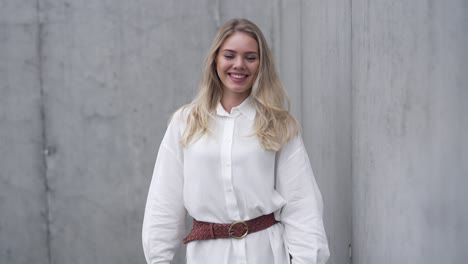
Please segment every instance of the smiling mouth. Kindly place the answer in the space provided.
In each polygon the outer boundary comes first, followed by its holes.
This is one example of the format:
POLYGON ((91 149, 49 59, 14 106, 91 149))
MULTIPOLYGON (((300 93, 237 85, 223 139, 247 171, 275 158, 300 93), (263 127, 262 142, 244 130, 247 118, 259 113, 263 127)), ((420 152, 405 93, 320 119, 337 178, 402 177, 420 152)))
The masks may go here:
POLYGON ((244 74, 238 74, 230 73, 228 74, 232 79, 239 80, 243 80, 247 78, 249 76, 244 74))

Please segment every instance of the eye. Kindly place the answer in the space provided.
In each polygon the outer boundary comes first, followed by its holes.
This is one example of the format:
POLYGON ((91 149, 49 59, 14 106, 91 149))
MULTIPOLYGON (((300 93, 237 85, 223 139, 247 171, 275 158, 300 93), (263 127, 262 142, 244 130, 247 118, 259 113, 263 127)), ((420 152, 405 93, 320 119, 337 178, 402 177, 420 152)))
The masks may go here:
POLYGON ((222 55, 224 56, 224 57, 229 60, 230 59, 232 59, 236 56, 233 54, 227 53, 222 55))
POLYGON ((246 60, 251 61, 255 61, 257 58, 254 56, 248 56, 247 55, 246 60))

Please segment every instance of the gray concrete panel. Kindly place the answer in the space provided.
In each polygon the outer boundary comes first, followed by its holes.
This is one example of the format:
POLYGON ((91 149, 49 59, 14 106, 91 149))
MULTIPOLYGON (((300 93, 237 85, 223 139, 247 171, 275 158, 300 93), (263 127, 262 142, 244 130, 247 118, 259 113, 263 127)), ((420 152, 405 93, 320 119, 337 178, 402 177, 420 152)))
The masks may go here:
MULTIPOLYGON (((64 5, 61 1, 47 1, 45 12, 46 29, 44 44, 44 80, 49 144, 55 153, 47 158, 49 180, 51 188, 51 230, 53 263, 144 263, 141 242, 141 227, 145 200, 158 148, 171 114, 180 106, 191 101, 201 73, 201 63, 216 29, 216 23, 205 13, 210 3, 206 1, 148 1, 144 3, 127 1, 74 1, 64 5)), ((173 263, 184 263, 183 248, 173 263)))
POLYGON ((219 4, 220 16, 223 21, 233 17, 244 17, 258 24, 264 33, 276 57, 277 65, 291 100, 291 109, 304 126, 303 134, 319 184, 325 200, 325 222, 328 233, 332 255, 329 263, 348 263, 348 249, 351 239, 351 125, 350 121, 351 105, 350 86, 351 82, 350 67, 351 60, 350 37, 351 32, 350 23, 350 4, 337 2, 317 3, 298 1, 257 1, 246 3, 235 1, 223 1, 219 4))
POLYGON ((33 24, 31 25, 37 24, 37 20, 38 14, 37 10, 38 8, 38 1, 24 0, 0 0, 0 23, 5 24, 33 24))
POLYGON ((350 115, 351 111, 350 72, 351 60, 350 35, 351 7, 349 2, 337 1, 318 2, 314 1, 303 1, 301 8, 301 39, 302 73, 302 92, 301 96, 302 120, 304 138, 315 174, 323 195, 325 207, 324 221, 330 245, 331 255, 329 263, 349 263, 348 249, 351 239, 351 129, 350 115))
MULTIPOLYGON (((23 5, 24 17, 20 18, 20 24, 13 21, 6 21, 8 10, 0 8, 0 66, 0 202, 0 263, 11 264, 35 263, 44 264, 48 263, 48 256, 47 205, 45 193, 43 147, 41 115, 40 78, 40 59, 38 53, 38 34, 39 28, 36 23, 27 22, 26 14, 32 15, 36 19, 35 5, 23 5)), ((14 3, 2 1, 1 5, 5 8, 14 3)))
POLYGON ((359 1, 353 1, 353 94, 353 263, 367 264, 380 263, 465 263, 468 256, 466 249, 468 242, 468 213, 466 189, 468 185, 467 156, 468 147, 466 133, 468 126, 467 116, 468 88, 467 54, 468 40, 466 29, 468 12, 466 1, 359 1))
POLYGON ((276 19, 274 15, 276 10, 275 9, 277 5, 276 1, 266 0, 248 1, 250 0, 233 1, 225 0, 219 2, 219 12, 221 21, 221 25, 228 20, 234 18, 244 18, 248 19, 258 25, 262 31, 270 47, 270 48, 274 50, 275 28, 276 23, 273 23, 276 19))
POLYGON ((303 72, 302 67, 303 60, 302 47, 303 42, 302 21, 301 11, 302 5, 300 0, 294 0, 292 1, 281 1, 281 10, 279 18, 280 22, 279 34, 280 36, 280 55, 278 60, 278 69, 282 80, 290 100, 290 111, 302 125, 302 92, 303 88, 302 77, 303 72))

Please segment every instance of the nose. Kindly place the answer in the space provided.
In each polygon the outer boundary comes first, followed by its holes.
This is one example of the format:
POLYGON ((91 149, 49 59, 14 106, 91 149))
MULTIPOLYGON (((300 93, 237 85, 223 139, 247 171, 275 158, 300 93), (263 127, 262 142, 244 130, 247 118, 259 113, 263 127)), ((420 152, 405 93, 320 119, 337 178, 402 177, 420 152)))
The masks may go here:
POLYGON ((240 56, 238 56, 235 60, 233 65, 234 69, 244 69, 245 66, 243 58, 240 56))

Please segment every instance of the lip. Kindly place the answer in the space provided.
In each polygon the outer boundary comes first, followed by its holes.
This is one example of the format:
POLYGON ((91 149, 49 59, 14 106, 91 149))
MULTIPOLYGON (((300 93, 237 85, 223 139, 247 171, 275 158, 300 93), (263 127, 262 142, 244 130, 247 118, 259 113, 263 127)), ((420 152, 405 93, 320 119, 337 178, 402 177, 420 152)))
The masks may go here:
POLYGON ((247 74, 243 73, 229 72, 228 75, 230 79, 234 82, 243 82, 250 76, 247 74), (239 76, 244 76, 240 78, 239 77, 239 76))

